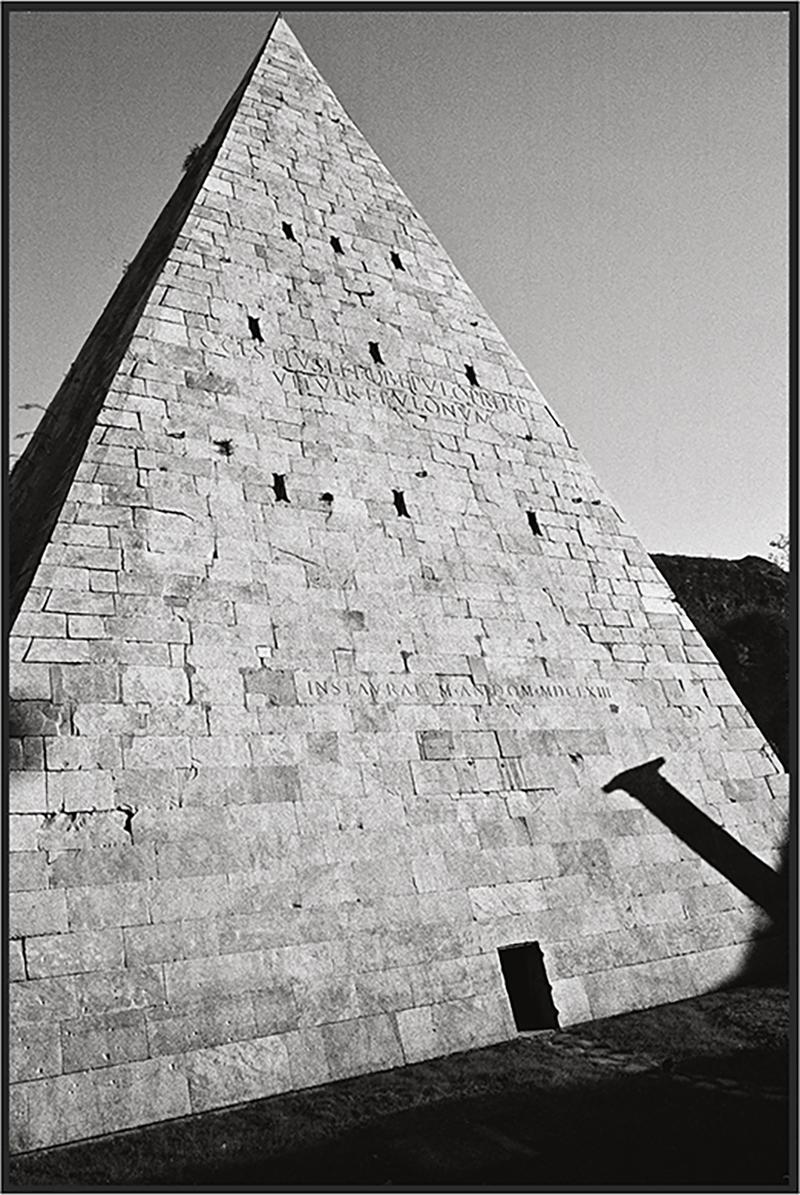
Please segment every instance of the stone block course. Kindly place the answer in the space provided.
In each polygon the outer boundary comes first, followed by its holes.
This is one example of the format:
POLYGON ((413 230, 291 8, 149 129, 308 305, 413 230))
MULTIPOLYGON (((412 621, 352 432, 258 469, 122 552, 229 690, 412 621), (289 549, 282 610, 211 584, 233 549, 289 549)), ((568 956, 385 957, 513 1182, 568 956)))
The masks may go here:
POLYGON ((9 1042, 9 1075, 11 1083, 19 1083, 62 1073, 62 1061, 58 1026, 42 1023, 31 1025, 19 1025, 12 1031, 9 1042))
POLYGON ((331 1078, 342 1078, 368 1070, 378 1070, 402 1064, 404 1060, 396 1020, 388 1015, 369 1016, 322 1026, 321 1033, 331 1078))
POLYGON ((187 1056, 182 1066, 188 1080, 192 1111, 201 1111, 228 1103, 261 1098, 288 1090, 292 1084, 286 1045, 280 1036, 253 1038, 247 1042, 236 1042, 196 1051, 187 1056))
POLYGON ((119 929, 85 930, 64 934, 50 934, 42 936, 27 936, 26 941, 27 972, 31 979, 67 974, 79 974, 122 967, 124 962, 122 935, 119 929))
POLYGON ((116 805, 111 773, 104 771, 80 771, 47 774, 47 808, 53 814, 83 811, 112 810, 116 805))
POLYGON ((9 991, 9 1022, 15 1026, 31 1023, 57 1024, 61 1021, 76 1016, 78 1011, 74 977, 61 977, 13 983, 9 991))
POLYGON ((38 814, 11 814, 8 818, 8 850, 15 853, 19 851, 25 852, 36 851, 38 844, 38 833, 42 823, 42 817, 38 814))
POLYGON ((12 938, 19 938, 37 934, 59 934, 67 931, 66 899, 61 891, 27 891, 11 892, 9 899, 9 930, 12 938))
POLYGON ((176 1007, 170 1005, 156 1006, 145 1010, 149 1050, 152 1056, 157 1057, 168 1054, 184 1054, 197 1049, 251 1039, 259 1034, 254 1016, 252 997, 246 996, 176 1007))
POLYGON ((155 1120, 189 1114, 188 1084, 174 1062, 157 1060, 130 1063, 95 1071, 60 1076, 22 1085, 19 1090, 22 1107, 18 1109, 17 1132, 11 1144, 14 1149, 30 1149, 53 1143, 63 1143, 81 1135, 97 1135, 109 1130, 112 1125, 128 1128, 155 1120))
MULTIPOLYGON (((52 852, 108 847, 119 845, 129 840, 128 814, 122 810, 101 809, 78 812, 52 812, 44 816, 37 838, 38 848, 52 852)), ((91 791, 91 784, 80 785, 81 791, 91 791)), ((67 792, 71 793, 74 788, 71 781, 67 792)), ((104 786, 97 788, 101 793, 106 790, 104 786)))
POLYGON ((72 887, 66 888, 69 930, 92 930, 139 924, 147 921, 148 913, 147 902, 148 888, 146 883, 115 883, 98 886, 72 887))
POLYGON ((9 671, 9 694, 13 700, 18 701, 29 699, 38 700, 49 703, 53 697, 50 676, 50 669, 48 665, 17 662, 12 662, 9 671))
POLYGON ((136 1010, 83 1017, 63 1022, 61 1026, 61 1045, 64 1073, 75 1072, 145 1059, 148 1055, 148 1045, 143 1012, 136 1010))
POLYGON ((9 810, 16 814, 44 814, 47 810, 46 778, 44 772, 12 771, 9 776, 9 810))
POLYGON ((65 888, 112 885, 145 880, 156 875, 155 851, 150 847, 138 847, 128 842, 120 847, 103 847, 93 848, 84 844, 82 849, 57 850, 49 852, 50 876, 50 888, 65 888))
POLYGON ((10 983, 21 981, 26 978, 26 970, 24 950, 23 948, 24 944, 21 939, 11 939, 8 944, 8 977, 10 983))
POLYGON ((84 972, 77 976, 75 988, 79 1014, 108 1013, 146 1007, 163 1002, 165 993, 163 973, 160 967, 152 965, 97 972, 84 972))

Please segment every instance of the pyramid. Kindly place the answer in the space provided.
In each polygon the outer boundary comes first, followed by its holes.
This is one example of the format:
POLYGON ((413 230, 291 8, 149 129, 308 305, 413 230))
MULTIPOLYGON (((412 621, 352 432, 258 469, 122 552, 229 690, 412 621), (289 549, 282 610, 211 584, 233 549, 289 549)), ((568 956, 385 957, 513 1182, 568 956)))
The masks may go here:
POLYGON ((31 1150, 499 1042, 526 1030, 559 1026, 698 994, 743 973, 779 926, 788 779, 665 582, 478 301, 280 19, 113 295, 11 476, 11 1041, 11 1149, 31 1150))

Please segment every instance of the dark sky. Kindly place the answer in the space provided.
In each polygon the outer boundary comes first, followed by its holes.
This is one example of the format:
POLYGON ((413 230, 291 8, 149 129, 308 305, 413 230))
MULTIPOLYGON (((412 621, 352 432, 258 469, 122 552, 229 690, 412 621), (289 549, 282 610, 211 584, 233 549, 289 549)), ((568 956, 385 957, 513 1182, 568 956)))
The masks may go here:
MULTIPOLYGON (((283 9, 290 25, 343 104, 443 243, 591 463, 600 479, 650 550, 727 556, 766 555, 770 538, 787 527, 786 163, 788 14, 764 11, 513 11, 464 12, 283 9)), ((17 12, 10 15, 12 436, 29 431, 41 412, 22 405, 48 403, 121 275, 177 182, 187 150, 206 135, 270 27, 273 11, 202 10, 17 12)))

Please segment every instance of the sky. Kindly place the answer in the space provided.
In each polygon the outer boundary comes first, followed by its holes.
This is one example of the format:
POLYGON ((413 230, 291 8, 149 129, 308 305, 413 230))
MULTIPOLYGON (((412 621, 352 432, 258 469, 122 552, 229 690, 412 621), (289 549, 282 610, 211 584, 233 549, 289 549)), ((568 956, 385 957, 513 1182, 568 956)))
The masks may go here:
MULTIPOLYGON (((761 9, 730 11, 497 10, 313 11, 288 6, 282 12, 322 75, 449 253, 649 551, 721 556, 768 555, 770 540, 788 527, 787 240, 788 13, 761 9)), ((181 175, 183 159, 207 134, 269 30, 275 10, 197 9, 126 11, 112 7, 87 11, 9 12, 10 254, 10 451, 19 452, 181 175)))

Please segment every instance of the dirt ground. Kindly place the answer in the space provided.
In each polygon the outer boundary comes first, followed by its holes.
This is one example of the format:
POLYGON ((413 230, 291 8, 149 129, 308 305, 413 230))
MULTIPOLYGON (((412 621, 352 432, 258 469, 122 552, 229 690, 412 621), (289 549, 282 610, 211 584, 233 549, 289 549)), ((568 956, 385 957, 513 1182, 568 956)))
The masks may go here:
POLYGON ((796 1070, 790 1079, 790 999, 785 987, 750 987, 727 991, 557 1031, 530 1035, 496 1046, 82 1143, 18 1157, 12 1164, 5 1190, 87 1190, 110 1186, 165 1191, 173 1187, 331 1188, 432 1187, 572 1187, 716 1186, 731 1190, 797 1189, 789 1115, 795 1115, 796 1070))

